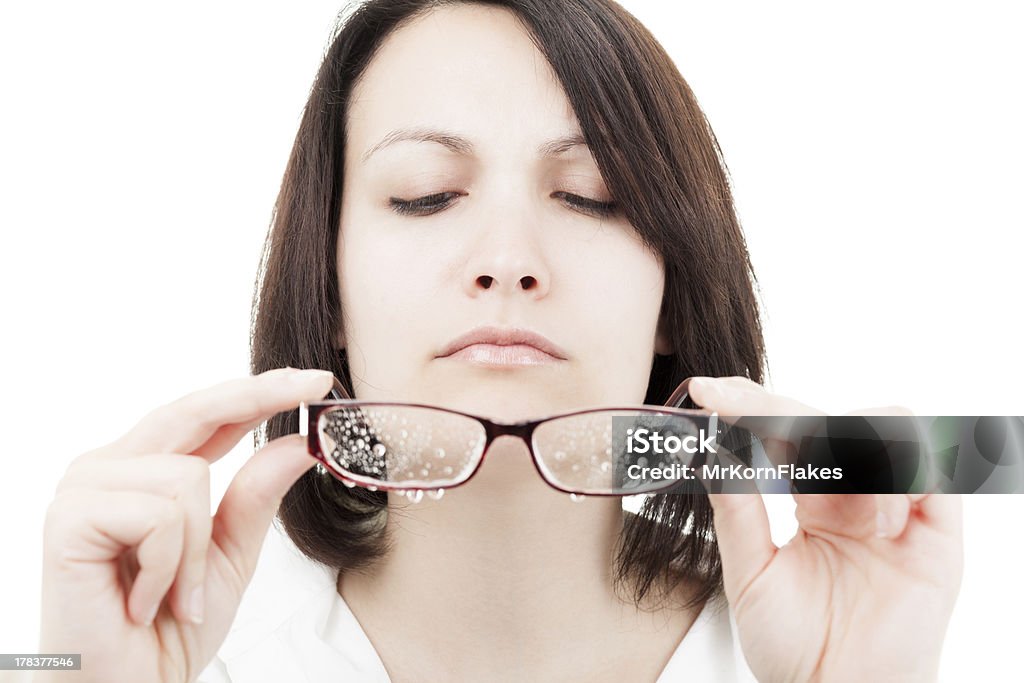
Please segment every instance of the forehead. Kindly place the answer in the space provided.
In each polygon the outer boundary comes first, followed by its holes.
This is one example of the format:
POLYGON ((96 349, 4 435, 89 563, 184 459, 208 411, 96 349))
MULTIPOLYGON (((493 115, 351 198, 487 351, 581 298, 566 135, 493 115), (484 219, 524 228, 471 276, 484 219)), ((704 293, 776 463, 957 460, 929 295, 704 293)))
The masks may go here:
POLYGON ((347 130, 355 152, 361 154, 384 134, 395 129, 428 126, 462 131, 486 147, 489 142, 509 144, 511 140, 536 145, 535 141, 578 130, 578 123, 556 75, 523 26, 512 11, 466 3, 447 6, 431 11, 396 30, 385 39, 355 87, 349 104, 347 130))

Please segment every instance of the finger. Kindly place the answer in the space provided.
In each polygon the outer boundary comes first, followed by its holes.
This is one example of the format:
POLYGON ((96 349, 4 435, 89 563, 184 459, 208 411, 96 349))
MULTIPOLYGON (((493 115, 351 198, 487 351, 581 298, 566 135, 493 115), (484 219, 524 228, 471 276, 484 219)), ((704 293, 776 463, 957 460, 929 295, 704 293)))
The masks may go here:
POLYGON ((819 415, 824 413, 792 398, 772 393, 756 382, 745 377, 701 377, 693 377, 689 386, 691 396, 700 406, 730 415, 819 415))
POLYGON ((875 539, 897 539, 902 535, 907 526, 911 512, 912 502, 907 494, 807 494, 793 493, 797 505, 796 514, 800 527, 805 533, 821 537, 840 537, 863 541, 875 539))
POLYGON ((139 567, 128 597, 127 610, 132 619, 141 625, 151 623, 163 598, 174 579, 181 559, 184 540, 185 511, 176 501, 160 496, 137 492, 76 489, 55 497, 47 513, 47 553, 58 557, 61 564, 100 563, 120 560, 125 551, 133 549, 139 567))
POLYGON ((215 462, 234 448, 244 436, 255 429, 268 418, 261 416, 247 423, 223 425, 201 446, 192 450, 191 454, 199 456, 210 462, 215 462))
POLYGON ((210 509, 210 471, 206 461, 194 455, 170 454, 147 454, 138 458, 122 459, 94 459, 87 461, 87 466, 77 463, 73 464, 61 481, 58 491, 76 488, 90 488, 108 491, 139 491, 179 501, 186 512, 183 556, 170 599, 176 616, 181 621, 201 622, 202 590, 206 568, 206 558, 212 530, 212 519, 210 509))
POLYGON ((798 462, 798 450, 796 446, 788 441, 779 439, 764 438, 759 440, 767 460, 774 465, 793 464, 798 462))
POLYGON ((200 450, 224 425, 243 425, 261 422, 282 411, 293 409, 302 401, 319 400, 328 393, 333 383, 333 373, 320 370, 296 370, 287 368, 268 371, 254 376, 229 380, 208 388, 188 394, 147 414, 124 436, 99 450, 104 455, 122 457, 145 452, 166 452, 189 453, 199 450, 213 459, 228 451, 246 432, 239 430, 231 432, 236 442, 218 441, 216 451, 200 450))
POLYGON ((713 520, 723 568, 723 577, 728 600, 737 608, 746 590, 772 560, 777 549, 771 539, 769 521, 762 497, 756 493, 746 494, 707 494, 714 513, 713 520))
POLYGON ((212 538, 232 563, 240 577, 247 581, 252 576, 264 538, 284 495, 299 477, 317 462, 307 452, 305 438, 296 433, 272 440, 243 465, 230 484, 219 506, 213 522, 212 538))
POLYGON ((876 512, 876 520, 875 537, 880 538, 895 539, 901 537, 909 521, 913 502, 910 495, 903 494, 875 494, 876 512))
POLYGON ((801 437, 813 433, 820 425, 820 418, 826 417, 825 413, 794 399, 769 392, 762 386, 745 377, 693 377, 689 384, 690 394, 694 401, 705 409, 717 412, 722 420, 752 433, 762 441, 774 440, 783 443, 798 443, 801 437), (792 419, 779 419, 785 415, 792 419))
POLYGON ((878 505, 873 495, 849 494, 811 494, 793 493, 796 504, 795 514, 801 530, 808 534, 823 537, 835 536, 861 540, 871 539, 875 536, 877 519, 878 505))

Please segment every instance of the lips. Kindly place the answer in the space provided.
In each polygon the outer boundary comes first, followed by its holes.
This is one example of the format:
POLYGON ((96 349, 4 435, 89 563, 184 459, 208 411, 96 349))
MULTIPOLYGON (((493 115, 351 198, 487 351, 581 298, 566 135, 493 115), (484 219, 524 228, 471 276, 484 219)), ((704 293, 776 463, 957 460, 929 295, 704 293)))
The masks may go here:
POLYGON ((515 364, 543 362, 553 360, 567 360, 567 353, 544 336, 524 328, 506 328, 489 326, 476 328, 452 340, 437 354, 437 358, 451 357, 456 356, 473 360, 503 364, 511 363, 515 364))

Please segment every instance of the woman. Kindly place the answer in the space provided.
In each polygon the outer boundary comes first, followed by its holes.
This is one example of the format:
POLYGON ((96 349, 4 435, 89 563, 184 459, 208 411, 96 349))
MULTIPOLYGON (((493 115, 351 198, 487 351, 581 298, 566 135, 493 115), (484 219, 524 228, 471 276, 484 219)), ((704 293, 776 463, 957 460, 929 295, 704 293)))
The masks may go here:
MULTIPOLYGON (((763 503, 757 495, 655 495, 633 516, 613 497, 574 502, 540 480, 520 440, 498 439, 472 481, 437 500, 408 501, 381 491, 349 487, 315 469, 298 434, 296 406, 325 396, 335 374, 358 399, 427 403, 510 423, 600 405, 661 405, 685 377, 695 404, 725 414, 821 414, 811 407, 762 389, 763 345, 749 261, 715 139, 687 85, 648 31, 610 0, 462 2, 375 0, 351 15, 329 50, 311 93, 284 180, 254 302, 253 370, 256 375, 200 391, 153 411, 121 439, 78 457, 62 481, 47 517, 41 652, 82 651, 85 680, 220 681, 269 680, 281 628, 237 657, 253 663, 245 674, 215 657, 227 634, 275 512, 302 553, 332 570, 331 618, 351 616, 341 641, 363 643, 373 680, 672 680, 717 672, 729 681, 934 680, 962 564, 959 502, 955 496, 798 496, 799 534, 782 549, 772 545, 763 503), (269 442, 241 469, 211 520, 207 466, 264 421, 269 442), (742 654, 735 663, 714 661, 732 635, 716 636, 711 653, 685 646, 733 618, 742 654), (724 592, 728 612, 710 608, 724 592)), ((296 656, 281 671, 350 680, 358 669, 326 671, 296 656)))

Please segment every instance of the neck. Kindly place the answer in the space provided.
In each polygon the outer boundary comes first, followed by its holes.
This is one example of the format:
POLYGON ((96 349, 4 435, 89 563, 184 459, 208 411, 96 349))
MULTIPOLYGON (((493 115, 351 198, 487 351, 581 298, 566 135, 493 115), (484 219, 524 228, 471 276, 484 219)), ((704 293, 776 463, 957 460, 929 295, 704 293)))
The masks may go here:
POLYGON ((390 652, 388 643, 417 643, 426 628, 433 638, 449 642, 454 652, 483 652, 491 662, 497 656, 496 643, 508 648, 508 655, 521 659, 524 651, 544 661, 578 642, 590 647, 609 638, 609 632, 636 619, 636 607, 616 589, 611 571, 623 517, 620 498, 592 496, 577 502, 541 481, 522 442, 501 438, 493 444, 480 470, 468 484, 447 491, 441 501, 425 497, 415 504, 393 494, 388 514, 389 552, 368 570, 339 577, 339 591, 356 615, 384 661, 401 657, 390 652))

